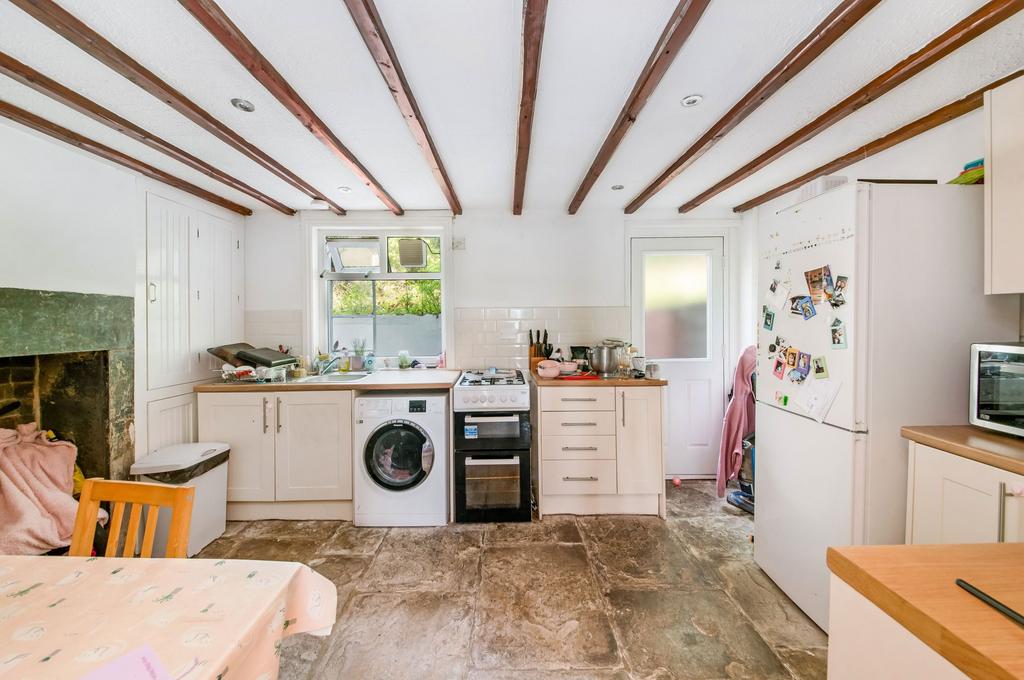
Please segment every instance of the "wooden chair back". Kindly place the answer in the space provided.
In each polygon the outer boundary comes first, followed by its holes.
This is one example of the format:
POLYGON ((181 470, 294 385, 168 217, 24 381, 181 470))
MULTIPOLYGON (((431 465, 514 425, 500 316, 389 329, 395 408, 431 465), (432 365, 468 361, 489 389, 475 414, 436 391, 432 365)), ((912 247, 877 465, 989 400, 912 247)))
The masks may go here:
POLYGON ((143 538, 139 556, 146 558, 152 557, 160 507, 172 508, 165 557, 186 558, 194 494, 194 487, 170 486, 139 482, 86 479, 82 489, 69 552, 70 556, 90 556, 93 548, 100 502, 107 501, 111 503, 108 538, 104 557, 116 557, 122 533, 121 528, 127 505, 131 505, 121 557, 134 557, 144 505, 146 510, 143 538))

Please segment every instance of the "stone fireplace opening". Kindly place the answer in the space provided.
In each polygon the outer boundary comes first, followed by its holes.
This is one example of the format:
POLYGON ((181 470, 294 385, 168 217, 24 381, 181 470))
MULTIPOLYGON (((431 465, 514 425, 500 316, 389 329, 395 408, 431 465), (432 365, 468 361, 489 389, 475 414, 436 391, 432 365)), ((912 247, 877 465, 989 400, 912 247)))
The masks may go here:
POLYGON ((126 297, 0 288, 0 409, 19 403, 16 409, 0 417, 0 428, 13 428, 19 424, 35 422, 40 429, 52 430, 62 439, 73 441, 78 447, 77 461, 85 476, 125 480, 134 457, 134 300, 126 297))

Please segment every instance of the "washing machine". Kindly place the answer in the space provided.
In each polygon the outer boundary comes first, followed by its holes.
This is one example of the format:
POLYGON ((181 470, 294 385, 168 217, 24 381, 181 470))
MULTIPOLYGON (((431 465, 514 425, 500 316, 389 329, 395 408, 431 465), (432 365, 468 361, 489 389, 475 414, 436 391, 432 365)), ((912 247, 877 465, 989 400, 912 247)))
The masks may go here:
POLYGON ((381 393, 356 397, 354 404, 355 417, 354 480, 354 525, 359 526, 442 526, 448 523, 448 399, 446 394, 430 393, 381 393))

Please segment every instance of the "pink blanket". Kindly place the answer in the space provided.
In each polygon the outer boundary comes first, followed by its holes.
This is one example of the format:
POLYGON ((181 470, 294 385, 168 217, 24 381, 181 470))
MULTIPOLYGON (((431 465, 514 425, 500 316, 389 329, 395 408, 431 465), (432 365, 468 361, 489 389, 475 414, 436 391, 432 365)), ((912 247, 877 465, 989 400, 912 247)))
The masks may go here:
POLYGON ((751 376, 756 366, 756 347, 750 346, 744 350, 739 359, 734 378, 733 395, 725 413, 717 476, 717 492, 719 497, 724 496, 727 481, 737 477, 742 464, 743 451, 742 446, 743 438, 754 431, 755 413, 755 406, 751 380, 751 376))
POLYGON ((70 544, 78 502, 72 497, 74 464, 77 456, 77 447, 69 442, 49 442, 34 424, 19 425, 17 430, 0 429, 0 554, 28 555, 41 553, 70 544))

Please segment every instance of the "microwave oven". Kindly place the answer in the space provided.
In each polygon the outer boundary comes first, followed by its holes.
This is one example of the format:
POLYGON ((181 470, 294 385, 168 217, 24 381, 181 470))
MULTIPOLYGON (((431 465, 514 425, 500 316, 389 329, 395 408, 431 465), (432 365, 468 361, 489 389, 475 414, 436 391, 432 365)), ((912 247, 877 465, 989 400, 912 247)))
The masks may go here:
POLYGON ((971 349, 970 392, 970 411, 969 422, 973 425, 1017 436, 1024 437, 1024 343, 1001 343, 997 344, 972 344, 971 349))

